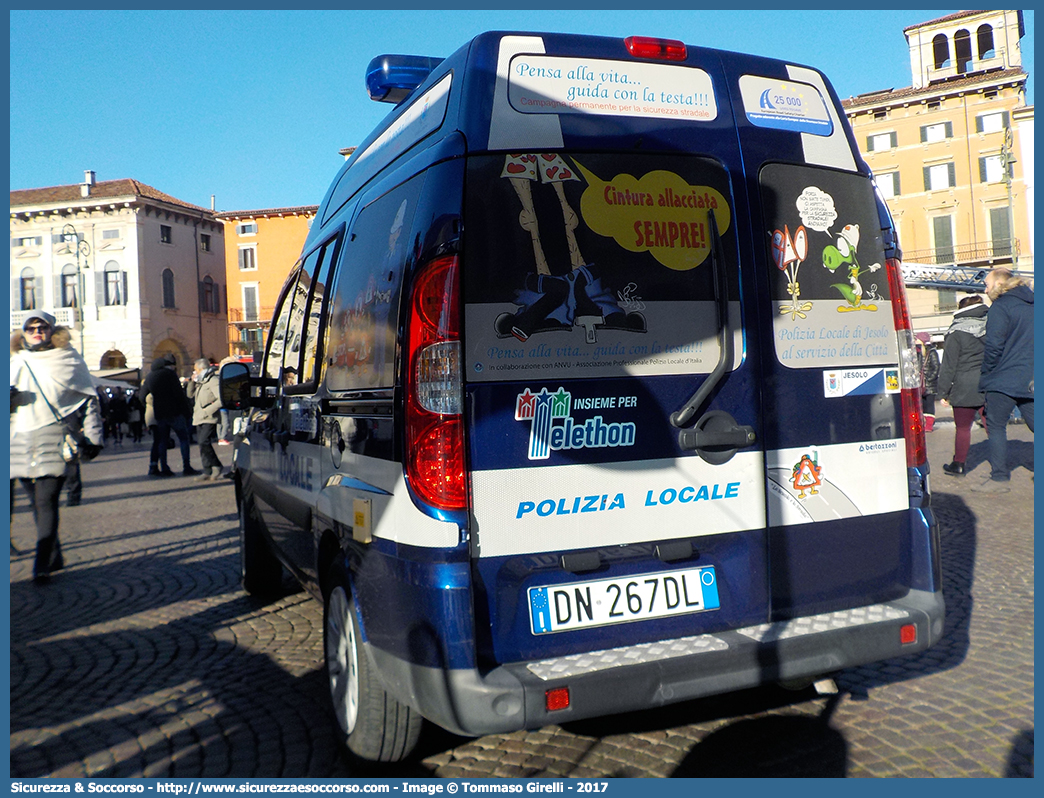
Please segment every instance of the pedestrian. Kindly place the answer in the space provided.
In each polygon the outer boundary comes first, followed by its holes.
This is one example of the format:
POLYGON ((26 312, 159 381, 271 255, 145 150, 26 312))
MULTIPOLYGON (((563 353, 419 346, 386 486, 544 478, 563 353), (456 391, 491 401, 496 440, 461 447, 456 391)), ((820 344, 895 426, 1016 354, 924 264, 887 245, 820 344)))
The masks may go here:
POLYGON ((131 436, 134 443, 141 443, 143 436, 143 421, 144 409, 141 401, 137 398, 136 394, 132 394, 128 400, 127 404, 128 408, 128 425, 131 436))
POLYGON ((122 447, 123 441, 123 426, 128 420, 128 411, 126 399, 121 388, 110 398, 108 412, 106 419, 106 426, 109 435, 113 437, 114 445, 122 447))
POLYGON ((184 475, 197 475, 202 473, 190 465, 190 436, 188 424, 192 409, 175 371, 177 358, 169 354, 153 361, 150 372, 146 377, 139 392, 139 399, 146 401, 151 395, 156 424, 148 476, 173 476, 174 472, 167 466, 167 442, 172 431, 177 435, 181 450, 184 475))
POLYGON ((203 473, 199 481, 216 480, 222 477, 223 467, 214 449, 214 444, 217 440, 217 427, 220 417, 221 404, 217 366, 212 364, 208 360, 201 358, 195 362, 192 376, 194 401, 194 409, 192 423, 196 427, 203 473))
POLYGON ((936 404, 936 396, 938 388, 938 377, 940 365, 938 353, 930 341, 930 336, 926 333, 918 333, 916 347, 921 377, 922 408, 925 419, 925 432, 932 432, 934 428, 936 404))
POLYGON ((66 443, 67 435, 79 437, 81 447, 93 456, 100 450, 103 437, 97 394, 86 363, 70 344, 70 332, 58 326, 52 314, 35 310, 23 321, 21 340, 13 339, 11 365, 11 424, 10 447, 11 476, 19 478, 30 498, 37 530, 37 541, 33 580, 41 584, 64 565, 58 533, 60 496, 65 477, 67 458, 72 456, 66 443))
POLYGON ((984 394, 979 391, 979 381, 984 348, 988 308, 977 294, 961 299, 944 341, 943 357, 938 377, 938 394, 941 400, 952 407, 956 430, 953 462, 941 466, 946 474, 958 477, 964 476, 971 435, 971 428, 984 403, 984 394))
POLYGON ((1010 491, 1010 472, 1007 460, 1007 442, 1006 427, 1013 410, 1017 407, 1030 430, 1034 430, 1033 374, 1034 352, 1033 325, 1034 294, 1025 282, 1003 267, 991 271, 985 278, 986 292, 992 303, 987 316, 983 358, 980 374, 979 390, 985 394, 985 412, 991 470, 991 478, 971 489, 978 492, 1001 493, 1010 491))

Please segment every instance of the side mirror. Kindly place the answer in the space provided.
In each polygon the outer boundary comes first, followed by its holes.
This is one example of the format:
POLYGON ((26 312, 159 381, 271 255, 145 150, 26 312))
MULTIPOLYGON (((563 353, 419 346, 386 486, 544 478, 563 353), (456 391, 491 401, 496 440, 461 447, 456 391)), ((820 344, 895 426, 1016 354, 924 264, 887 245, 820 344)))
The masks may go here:
POLYGON ((242 363, 228 363, 222 367, 219 373, 219 389, 222 407, 229 410, 233 409, 240 410, 250 406, 250 372, 248 366, 242 363))

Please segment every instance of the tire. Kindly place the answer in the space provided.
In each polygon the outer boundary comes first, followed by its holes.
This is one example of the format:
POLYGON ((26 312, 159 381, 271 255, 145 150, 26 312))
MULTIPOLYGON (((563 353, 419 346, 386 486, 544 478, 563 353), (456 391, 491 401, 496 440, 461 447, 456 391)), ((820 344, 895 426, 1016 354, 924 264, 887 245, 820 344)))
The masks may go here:
POLYGON ((363 648, 354 603, 342 579, 336 579, 326 594, 324 616, 324 646, 329 687, 334 713, 340 732, 340 738, 351 755, 365 762, 398 762, 410 755, 417 745, 423 721, 419 714, 387 693, 378 680, 363 648))
POLYGON ((245 498, 241 501, 239 515, 240 567, 241 585, 248 594, 259 597, 274 597, 280 593, 282 581, 282 566, 261 531, 258 523, 253 514, 252 502, 245 498))

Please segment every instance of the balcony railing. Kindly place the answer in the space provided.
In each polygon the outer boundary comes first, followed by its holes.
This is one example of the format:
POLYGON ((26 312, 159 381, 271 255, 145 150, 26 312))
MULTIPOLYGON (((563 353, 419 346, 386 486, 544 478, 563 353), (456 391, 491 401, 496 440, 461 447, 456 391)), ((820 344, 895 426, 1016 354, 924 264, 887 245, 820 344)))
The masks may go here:
POLYGON ((945 266, 1001 265, 1012 262, 1015 256, 1021 254, 1019 239, 999 239, 992 242, 962 245, 952 247, 915 250, 903 250, 903 260, 945 266))
MULTIPOLYGON (((77 308, 70 308, 44 308, 42 309, 54 316, 57 324, 64 327, 73 328, 79 323, 79 312, 77 308)), ((12 330, 21 329, 25 321, 34 311, 12 311, 11 318, 12 330)))
POLYGON ((272 316, 274 312, 274 308, 266 308, 262 307, 252 314, 248 313, 242 308, 229 307, 227 310, 229 324, 246 324, 266 326, 270 323, 272 316))

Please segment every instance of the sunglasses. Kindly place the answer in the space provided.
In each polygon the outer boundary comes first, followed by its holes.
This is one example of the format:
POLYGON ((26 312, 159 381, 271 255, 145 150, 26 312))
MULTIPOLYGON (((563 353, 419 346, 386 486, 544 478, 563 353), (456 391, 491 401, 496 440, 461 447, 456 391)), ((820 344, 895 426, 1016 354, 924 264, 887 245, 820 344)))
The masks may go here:
POLYGON ((51 329, 50 325, 30 325, 25 328, 25 332, 36 333, 41 333, 49 331, 51 329))

